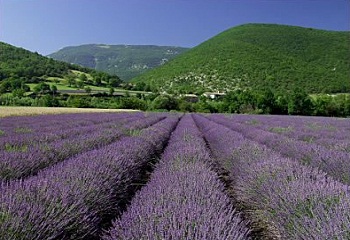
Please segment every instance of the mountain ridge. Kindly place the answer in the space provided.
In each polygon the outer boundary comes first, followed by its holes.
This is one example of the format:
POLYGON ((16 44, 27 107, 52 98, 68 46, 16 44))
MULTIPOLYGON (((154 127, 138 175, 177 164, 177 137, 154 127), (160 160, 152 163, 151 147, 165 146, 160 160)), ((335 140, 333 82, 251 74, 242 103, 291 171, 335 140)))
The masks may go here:
POLYGON ((126 81, 155 67, 162 65, 176 56, 186 51, 188 48, 172 46, 142 45, 136 45, 120 44, 116 45, 104 44, 83 44, 85 45, 74 46, 70 46, 63 48, 56 52, 48 55, 48 57, 58 60, 76 64, 102 71, 110 74, 117 75, 122 79, 126 81))

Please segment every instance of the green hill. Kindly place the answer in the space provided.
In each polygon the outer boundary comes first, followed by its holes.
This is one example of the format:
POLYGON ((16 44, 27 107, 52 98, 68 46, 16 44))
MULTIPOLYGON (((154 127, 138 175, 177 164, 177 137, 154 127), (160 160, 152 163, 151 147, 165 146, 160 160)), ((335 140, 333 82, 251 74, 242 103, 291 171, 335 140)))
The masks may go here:
POLYGON ((37 53, 33 53, 27 50, 20 48, 1 42, 0 43, 0 80, 7 78, 13 77, 20 78, 27 80, 35 77, 50 76, 56 77, 61 76, 68 73, 69 70, 74 70, 83 69, 76 66, 74 66, 63 62, 59 62, 40 55, 37 53))
POLYGON ((163 65, 133 79, 135 83, 139 82, 144 86, 149 85, 153 90, 171 92, 192 92, 215 91, 225 92, 236 89, 258 89, 269 87, 274 90, 282 92, 298 86, 311 93, 325 92, 329 93, 350 92, 350 32, 341 32, 321 30, 291 26, 270 24, 246 24, 229 29, 212 38, 163 65))
POLYGON ((142 45, 115 45, 93 44, 84 45, 73 47, 67 47, 62 49, 55 53, 49 55, 49 57, 65 62, 72 63, 106 72, 106 73, 118 75, 122 79, 126 81, 153 68, 161 65, 187 50, 187 48, 164 46, 142 45))
POLYGON ((45 83, 51 85, 56 85, 60 89, 81 89, 85 86, 108 87, 108 86, 117 87, 122 81, 116 76, 112 76, 102 72, 98 72, 92 69, 86 68, 80 66, 58 61, 27 50, 10 45, 6 43, 0 42, 0 94, 8 92, 12 92, 16 89, 21 89, 27 91, 29 91, 28 87, 33 88, 40 83, 45 83))

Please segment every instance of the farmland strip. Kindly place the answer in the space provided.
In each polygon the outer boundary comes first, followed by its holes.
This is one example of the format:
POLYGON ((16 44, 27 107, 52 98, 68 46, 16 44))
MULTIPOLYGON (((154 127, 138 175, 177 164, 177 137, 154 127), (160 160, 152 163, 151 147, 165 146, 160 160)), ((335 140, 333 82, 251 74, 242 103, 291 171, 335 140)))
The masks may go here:
POLYGON ((286 134, 290 136, 289 134, 295 132, 303 132, 307 134, 313 134, 320 135, 317 133, 322 132, 321 135, 327 138, 339 140, 349 139, 350 132, 350 128, 349 119, 339 118, 322 117, 300 116, 294 116, 258 115, 233 115, 229 117, 232 121, 251 125, 265 130, 269 130, 277 133, 281 133, 286 134))
POLYGON ((108 121, 108 119, 112 119, 118 116, 120 114, 115 114, 103 113, 99 114, 87 113, 80 113, 76 114, 49 115, 27 116, 19 116, 13 117, 1 118, 0 123, 0 129, 5 133, 1 137, 9 135, 16 135, 29 136, 38 132, 50 132, 61 129, 63 125, 64 126, 69 126, 72 128, 94 124, 106 121, 108 121), (30 131, 20 131, 24 128, 30 131), (96 117, 101 115, 101 118, 96 117))
POLYGON ((320 169, 325 172, 330 176, 339 181, 349 185, 350 183, 350 153, 339 151, 330 150, 318 145, 290 139, 280 135, 265 131, 249 126, 235 122, 226 118, 222 115, 214 115, 208 118, 214 121, 242 134, 246 137, 252 140, 264 145, 281 154, 282 156, 294 159, 303 164, 312 166, 312 167, 320 169))
POLYGON ((136 119, 122 126, 118 125, 124 121, 112 122, 106 125, 94 126, 89 129, 85 129, 91 133, 77 135, 79 136, 72 135, 68 138, 59 140, 48 144, 40 144, 27 149, 15 148, 14 150, 10 149, 7 151, 0 152, 0 180, 4 181, 27 177, 35 174, 42 169, 55 164, 68 158, 85 151, 95 149, 109 144, 118 139, 129 131, 135 130, 149 126, 163 119, 164 117, 158 115, 154 115, 145 119, 136 119))
POLYGON ((277 116, 245 115, 233 115, 230 119, 235 122, 238 122, 247 125, 251 125, 262 130, 280 134, 293 139, 321 145, 329 149, 340 151, 350 152, 350 119, 315 117, 277 116))
MULTIPOLYGON (((66 116, 68 119, 60 118, 61 122, 57 122, 57 120, 50 118, 41 118, 48 126, 47 128, 43 128, 39 126, 34 127, 30 124, 13 123, 17 126, 12 130, 14 132, 7 132, 5 136, 0 137, 0 150, 5 150, 7 146, 21 146, 25 145, 28 146, 37 145, 41 143, 46 143, 76 135, 93 126, 105 125, 112 122, 121 121, 125 121, 132 118, 139 119, 143 117, 143 115, 137 114, 129 114, 125 113, 123 114, 115 114, 85 115, 80 119, 76 119, 75 120, 76 116, 74 116, 74 121, 71 120, 72 116, 66 116)), ((34 123, 39 119, 31 118, 32 123, 34 123)))
POLYGON ((114 223, 108 234, 104 236, 104 240, 129 239, 162 239, 166 240, 177 239, 249 239, 249 229, 234 208, 224 190, 224 185, 219 179, 216 173, 210 169, 212 161, 205 143, 191 116, 186 114, 181 120, 173 134, 159 164, 157 164, 148 184, 137 193, 127 211, 118 219, 114 223))
POLYGON ((178 122, 178 116, 170 116, 148 128, 133 132, 132 136, 124 137, 119 141, 99 149, 84 153, 46 169, 35 176, 22 181, 10 182, 1 186, 0 191, 0 235, 2 239, 97 239, 101 225, 110 212, 118 212, 119 204, 128 196, 134 182, 139 178, 143 167, 149 162, 157 151, 161 150, 178 122))
POLYGON ((350 212, 349 187, 330 178, 324 173, 312 167, 301 165, 297 162, 290 159, 281 157, 280 155, 264 146, 245 138, 240 134, 224 126, 209 120, 197 114, 195 118, 197 124, 203 132, 205 137, 209 144, 213 154, 224 167, 228 169, 233 180, 235 193, 237 199, 250 217, 257 231, 262 231, 267 239, 350 239, 350 212))

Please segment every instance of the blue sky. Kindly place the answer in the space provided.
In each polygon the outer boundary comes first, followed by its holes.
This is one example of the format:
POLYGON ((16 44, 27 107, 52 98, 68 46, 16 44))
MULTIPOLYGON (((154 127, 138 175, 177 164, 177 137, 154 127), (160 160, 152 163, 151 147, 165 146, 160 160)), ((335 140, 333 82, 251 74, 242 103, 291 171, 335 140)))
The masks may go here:
POLYGON ((246 23, 275 23, 317 28, 322 29, 346 31, 350 31, 350 1, 346 0, 0 0, 0 40, 7 43, 46 55, 66 46, 78 45, 92 43, 117 44, 145 44, 193 47, 229 28, 246 23))

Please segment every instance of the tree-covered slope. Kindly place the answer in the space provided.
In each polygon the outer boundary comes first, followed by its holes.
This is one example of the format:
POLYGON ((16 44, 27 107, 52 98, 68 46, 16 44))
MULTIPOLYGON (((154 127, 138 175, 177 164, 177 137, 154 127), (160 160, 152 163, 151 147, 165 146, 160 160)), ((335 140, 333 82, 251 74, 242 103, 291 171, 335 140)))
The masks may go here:
POLYGON ((114 87, 118 85, 121 81, 118 76, 112 76, 102 72, 98 72, 95 70, 63 62, 58 61, 24 49, 16 47, 6 43, 0 42, 0 94, 14 91, 16 89, 21 89, 28 92, 28 86, 24 86, 29 83, 36 84, 54 81, 55 84, 65 84, 71 86, 76 86, 81 88, 85 85, 93 85, 97 86, 106 85, 114 87))
POLYGON ((76 70, 79 66, 73 66, 69 64, 63 62, 59 62, 42 56, 37 53, 33 53, 27 50, 20 48, 1 42, 0 43, 0 80, 12 77, 17 78, 21 78, 26 80, 30 79, 34 77, 49 76, 61 76, 65 74, 70 70, 76 70))
POLYGON ((12 77, 30 81, 31 78, 38 77, 62 77, 68 74, 75 70, 80 71, 83 73, 93 73, 91 74, 98 73, 91 69, 84 67, 67 63, 62 61, 58 61, 24 49, 22 48, 16 47, 6 43, 0 42, 0 80, 3 79, 12 77))
POLYGON ((148 70, 161 65, 187 50, 187 48, 164 46, 142 45, 115 45, 93 44, 84 45, 73 47, 66 47, 48 56, 52 58, 70 63, 78 64, 82 66, 87 67, 106 72, 110 74, 116 74, 122 79, 127 81, 134 77, 147 71, 148 70))
POLYGON ((311 93, 326 92, 350 92, 350 32, 343 32, 329 31, 283 25, 267 24, 247 24, 229 29, 190 50, 164 65, 148 72, 133 79, 134 82, 143 82, 143 85, 150 85, 153 90, 172 92, 230 91, 239 88, 252 88, 257 89, 267 87, 279 91, 283 91, 295 88, 297 86, 302 88, 311 93))

